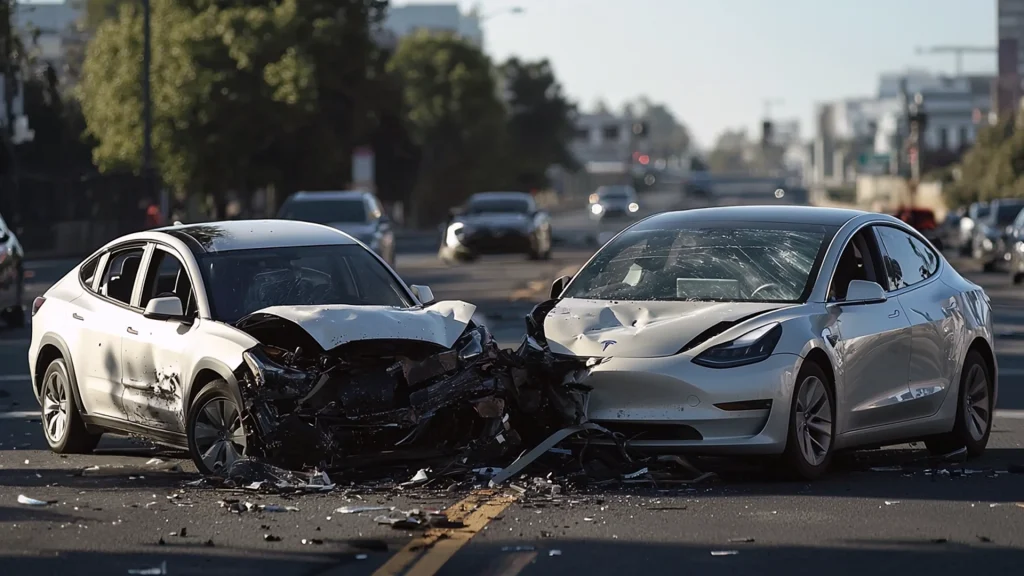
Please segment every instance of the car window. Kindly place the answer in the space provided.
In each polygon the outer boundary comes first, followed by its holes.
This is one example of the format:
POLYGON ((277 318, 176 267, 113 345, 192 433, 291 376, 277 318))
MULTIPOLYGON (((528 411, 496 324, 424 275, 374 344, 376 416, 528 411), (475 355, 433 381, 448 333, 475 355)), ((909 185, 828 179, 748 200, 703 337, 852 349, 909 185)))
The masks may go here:
POLYGON ((204 255, 199 262, 214 319, 232 324, 250 313, 272 306, 314 306, 349 305, 387 306, 405 308, 413 305, 405 289, 377 258, 359 245, 270 248, 222 252, 204 255))
POLYGON ((1019 228, 1024 226, 1024 209, 1018 213, 1013 223, 1014 226, 1019 228))
POLYGON ((99 293, 106 297, 125 304, 130 304, 134 286, 139 270, 144 250, 140 247, 117 251, 111 254, 102 278, 99 293))
POLYGON ((179 298, 186 316, 190 316, 196 312, 196 306, 194 292, 186 269, 182 262, 173 254, 161 248, 156 248, 147 271, 139 304, 144 309, 152 298, 174 296, 179 298))
POLYGON ((102 256, 96 256, 84 263, 80 269, 79 277, 84 286, 92 292, 96 272, 102 256))
POLYGON ((531 207, 530 203, 527 199, 507 198, 478 198, 470 201, 466 211, 471 214, 494 213, 517 213, 526 214, 531 211, 531 207))
POLYGON ((362 198, 351 198, 353 199, 313 200, 289 201, 282 207, 278 218, 322 224, 351 223, 364 223, 368 221, 367 205, 362 198))
POLYGON ((1000 204, 997 209, 994 218, 998 226, 1005 226, 1013 222, 1020 213, 1022 208, 1024 205, 1015 202, 1013 203, 1008 203, 1000 204))
POLYGON ((937 272, 939 263, 938 255, 928 246, 916 238, 898 229, 887 226, 881 226, 877 229, 883 245, 887 254, 883 257, 890 291, 893 291, 912 286, 929 278, 937 272))

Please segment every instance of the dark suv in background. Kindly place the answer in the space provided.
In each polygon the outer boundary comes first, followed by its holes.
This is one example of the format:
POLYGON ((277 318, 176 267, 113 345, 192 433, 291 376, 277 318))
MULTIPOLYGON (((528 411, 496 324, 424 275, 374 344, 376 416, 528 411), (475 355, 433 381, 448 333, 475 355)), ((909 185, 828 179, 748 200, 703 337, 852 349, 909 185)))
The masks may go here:
POLYGON ((395 240, 390 218, 385 214, 381 204, 374 194, 364 191, 352 190, 347 191, 299 192, 287 198, 278 213, 278 218, 302 221, 326 225, 344 232, 365 244, 391 266, 395 267, 395 240))
POLYGON ((549 259, 552 252, 552 232, 550 219, 547 213, 539 208, 530 194, 519 192, 484 192, 472 195, 463 207, 453 209, 443 231, 439 256, 444 261, 471 261, 484 254, 526 254, 532 259, 549 259))
POLYGON ((24 279, 23 263, 24 252, 14 233, 0 215, 0 317, 9 327, 22 327, 25 323, 25 315, 23 307, 24 279))
POLYGON ((1009 261, 1010 255, 1009 251, 1014 222, 1024 206, 1024 199, 999 199, 991 202, 989 212, 974 224, 971 246, 973 259, 981 263, 985 271, 993 271, 1001 264, 1009 261))

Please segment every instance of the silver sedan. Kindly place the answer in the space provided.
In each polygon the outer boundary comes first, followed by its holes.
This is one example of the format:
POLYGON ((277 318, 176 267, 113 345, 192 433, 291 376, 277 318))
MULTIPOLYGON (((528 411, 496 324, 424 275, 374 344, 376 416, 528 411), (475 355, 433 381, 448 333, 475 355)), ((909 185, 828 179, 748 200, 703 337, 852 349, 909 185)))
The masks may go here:
POLYGON ((924 237, 901 221, 887 215, 812 207, 753 206, 703 209, 658 214, 630 226, 600 249, 574 278, 562 277, 552 285, 553 301, 534 340, 544 340, 554 353, 591 359, 587 418, 626 436, 634 448, 673 449, 710 453, 780 455, 796 475, 810 480, 824 473, 836 450, 923 440, 929 449, 939 454, 965 448, 971 457, 981 455, 988 442, 998 390, 989 299, 981 288, 962 277, 924 237))

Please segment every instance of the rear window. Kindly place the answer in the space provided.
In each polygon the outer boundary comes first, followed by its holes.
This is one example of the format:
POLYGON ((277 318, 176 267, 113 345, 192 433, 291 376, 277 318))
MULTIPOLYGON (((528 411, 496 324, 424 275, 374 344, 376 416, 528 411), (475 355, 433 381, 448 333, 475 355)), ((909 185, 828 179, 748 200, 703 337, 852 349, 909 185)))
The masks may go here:
POLYGON ((524 199, 512 199, 481 199, 471 200, 466 211, 472 213, 520 213, 524 214, 530 211, 530 203, 524 199))
POLYGON ((598 194, 601 198, 616 199, 626 199, 630 197, 632 191, 626 187, 610 187, 606 188, 602 188, 598 190, 598 194))
POLYGON ((1011 204, 1000 204, 996 211, 996 221, 997 225, 1004 226, 1012 223, 1024 207, 1024 204, 1018 203, 1011 204))
POLYGON ((362 199, 349 199, 345 200, 304 200, 287 202, 281 209, 278 218, 322 224, 345 223, 363 223, 369 221, 365 203, 362 199))

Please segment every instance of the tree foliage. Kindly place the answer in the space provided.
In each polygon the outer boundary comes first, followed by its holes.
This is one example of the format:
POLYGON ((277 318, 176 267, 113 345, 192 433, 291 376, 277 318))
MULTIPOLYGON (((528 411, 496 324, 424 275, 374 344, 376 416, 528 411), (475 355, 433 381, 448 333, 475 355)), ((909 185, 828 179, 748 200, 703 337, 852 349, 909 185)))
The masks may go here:
POLYGON ((575 106, 564 94, 549 61, 524 62, 512 57, 499 68, 509 110, 507 134, 508 138, 506 158, 510 161, 510 185, 521 190, 539 189, 547 185, 547 169, 554 164, 572 171, 578 170, 579 166, 568 147, 575 134, 574 114, 575 106))
POLYGON ((1012 118, 1003 118, 996 123, 979 129, 974 145, 965 153, 959 165, 952 168, 953 181, 943 185, 943 191, 947 204, 952 207, 965 205, 975 201, 985 201, 1008 196, 1024 196, 1024 130, 1016 126, 1012 118))
POLYGON ((462 202, 472 193, 487 189, 501 179, 500 152, 503 145, 506 114, 498 95, 493 67, 487 56, 475 46, 453 35, 422 33, 403 38, 388 64, 388 70, 402 85, 403 101, 413 142, 422 148, 419 180, 411 208, 412 219, 418 223, 438 221, 449 207, 462 202))

